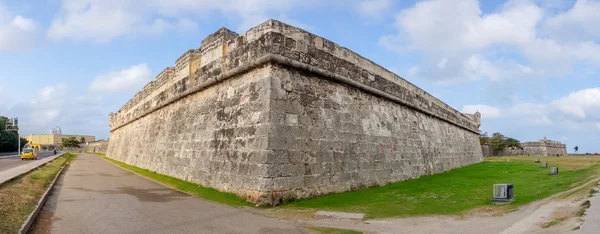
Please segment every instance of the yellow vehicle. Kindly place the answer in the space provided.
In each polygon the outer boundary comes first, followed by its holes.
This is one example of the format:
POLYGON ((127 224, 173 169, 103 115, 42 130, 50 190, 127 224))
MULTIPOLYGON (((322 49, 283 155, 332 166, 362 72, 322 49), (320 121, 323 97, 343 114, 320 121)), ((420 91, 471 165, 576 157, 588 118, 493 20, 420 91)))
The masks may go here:
POLYGON ((30 148, 25 148, 27 149, 23 149, 23 151, 21 153, 21 158, 22 160, 27 159, 32 159, 36 160, 37 158, 37 154, 34 150, 30 148))

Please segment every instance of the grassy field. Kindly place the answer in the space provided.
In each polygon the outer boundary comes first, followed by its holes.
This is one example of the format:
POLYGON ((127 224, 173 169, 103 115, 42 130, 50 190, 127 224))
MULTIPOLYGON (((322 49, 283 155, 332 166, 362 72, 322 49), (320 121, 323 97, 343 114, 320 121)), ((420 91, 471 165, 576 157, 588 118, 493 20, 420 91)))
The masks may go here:
POLYGON ((29 215, 35 208, 37 203, 49 186, 62 166, 69 161, 73 159, 75 155, 67 153, 44 165, 10 182, 0 185, 0 233, 17 233, 21 226, 25 221, 29 215))
POLYGON ((396 216, 407 216, 441 214, 457 214, 480 207, 491 205, 492 185, 496 183, 514 183, 516 201, 509 205, 504 205, 509 207, 521 205, 550 196, 556 193, 567 190, 588 180, 593 176, 597 175, 600 168, 600 157, 541 157, 542 162, 546 161, 551 166, 559 166, 560 172, 559 176, 549 176, 549 168, 540 168, 540 164, 534 164, 535 157, 522 157, 499 157, 489 158, 481 163, 453 170, 443 173, 383 186, 345 193, 328 195, 311 199, 299 200, 283 205, 284 208, 301 209, 314 209, 365 213, 368 218, 376 218, 396 216))
POLYGON ((168 186, 198 197, 228 205, 235 207, 250 206, 254 204, 252 204, 233 194, 221 192, 215 189, 203 187, 199 185, 172 177, 164 175, 145 169, 133 166, 111 159, 100 153, 90 153, 102 156, 106 160, 121 167, 151 179, 168 186))
POLYGON ((312 227, 310 228, 322 234, 361 234, 364 232, 351 230, 343 229, 331 228, 325 227, 312 227))

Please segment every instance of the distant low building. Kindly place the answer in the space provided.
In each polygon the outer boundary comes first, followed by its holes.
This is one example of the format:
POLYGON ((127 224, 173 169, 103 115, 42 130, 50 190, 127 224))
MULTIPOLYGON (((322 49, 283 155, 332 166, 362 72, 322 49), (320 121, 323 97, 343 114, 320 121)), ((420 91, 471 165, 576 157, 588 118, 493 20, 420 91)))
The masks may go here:
POLYGON ((23 137, 28 140, 28 145, 33 148, 38 150, 42 148, 43 145, 50 146, 60 147, 66 138, 75 137, 79 142, 83 138, 85 142, 91 142, 96 141, 95 136, 81 135, 77 135, 63 134, 59 127, 54 129, 52 129, 51 134, 32 134, 28 136, 23 137))

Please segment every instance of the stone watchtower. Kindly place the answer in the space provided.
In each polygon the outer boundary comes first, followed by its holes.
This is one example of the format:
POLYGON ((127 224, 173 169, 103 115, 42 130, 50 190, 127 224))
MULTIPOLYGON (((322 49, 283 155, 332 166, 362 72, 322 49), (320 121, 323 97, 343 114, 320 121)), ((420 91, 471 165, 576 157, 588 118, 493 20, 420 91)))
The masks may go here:
POLYGON ((471 119, 476 125, 479 130, 481 123, 481 115, 479 111, 477 111, 473 114, 470 114, 464 113, 464 115, 471 119))
POLYGON ((478 111, 474 114, 475 120, 477 123, 478 128, 480 127, 481 123, 481 115, 479 111, 478 111))

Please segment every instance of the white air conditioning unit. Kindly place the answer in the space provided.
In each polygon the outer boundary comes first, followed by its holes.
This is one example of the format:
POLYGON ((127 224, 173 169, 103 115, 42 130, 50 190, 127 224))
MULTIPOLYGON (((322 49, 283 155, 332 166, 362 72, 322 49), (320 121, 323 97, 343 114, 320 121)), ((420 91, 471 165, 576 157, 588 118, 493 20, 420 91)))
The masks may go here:
POLYGON ((513 184, 494 184, 493 187, 493 197, 492 202, 496 204, 500 204, 509 203, 513 201, 514 201, 514 188, 513 184))

